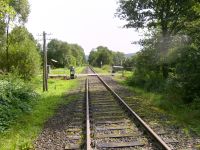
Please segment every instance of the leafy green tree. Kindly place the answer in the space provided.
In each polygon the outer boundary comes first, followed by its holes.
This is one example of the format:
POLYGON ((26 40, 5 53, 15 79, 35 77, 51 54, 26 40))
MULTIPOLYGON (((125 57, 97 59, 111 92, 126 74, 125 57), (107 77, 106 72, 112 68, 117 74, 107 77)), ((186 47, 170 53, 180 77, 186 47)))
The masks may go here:
POLYGON ((9 28, 11 23, 17 25, 21 24, 22 25, 26 22, 30 11, 29 6, 28 0, 3 0, 5 1, 0 0, 0 4, 2 4, 2 6, 0 8, 0 27, 1 25, 0 32, 0 40, 3 41, 2 44, 1 50, 5 52, 1 52, 1 54, 4 54, 6 58, 6 61, 3 63, 6 63, 7 69, 8 72, 10 70, 9 61, 9 40, 9 28))
POLYGON ((197 0, 189 0, 191 1, 185 0, 180 1, 168 0, 152 0, 154 1, 146 0, 119 0, 119 7, 117 11, 117 13, 118 17, 127 21, 129 22, 124 26, 129 28, 132 27, 138 29, 143 28, 156 29, 160 29, 162 36, 162 40, 161 38, 162 45, 163 45, 161 50, 166 54, 167 49, 168 51, 168 47, 170 44, 170 39, 171 35, 175 35, 180 32, 185 30, 187 26, 186 25, 187 23, 195 20, 199 20, 200 15, 196 12, 194 8, 195 6, 199 6, 199 1, 197 0))
POLYGON ((28 16, 30 12, 30 8, 28 0, 10 0, 9 6, 10 5, 14 9, 16 13, 15 18, 16 20, 17 18, 18 22, 23 22, 21 23, 27 22, 28 16))
POLYGON ((200 25, 200 2, 194 6, 193 9, 195 13, 195 14, 199 16, 199 19, 195 20, 185 23, 187 28, 186 27, 186 32, 185 32, 191 39, 192 43, 193 43, 199 47, 200 47, 200 36, 199 31, 200 33, 200 27, 199 29, 200 25))
POLYGON ((164 80, 162 73, 161 68, 159 61, 159 54, 158 50, 154 49, 150 47, 146 47, 146 48, 139 52, 137 54, 134 59, 135 63, 134 64, 135 71, 134 69, 134 75, 132 80, 133 84, 139 86, 143 87, 148 90, 155 90, 159 91, 164 88, 162 87, 164 80))
MULTIPOLYGON (((25 27, 15 27, 12 31, 9 36, 10 36, 9 40, 10 46, 9 56, 10 56, 9 62, 9 66, 10 66, 15 70, 13 71, 17 71, 21 77, 27 80, 29 79, 38 73, 40 66, 40 56, 37 50, 37 44, 32 35, 28 31, 25 27)), ((5 60, 6 59, 2 57, 1 59, 5 60)), ((0 67, 5 67, 3 66, 2 66, 0 67)))
POLYGON ((89 57, 89 59, 88 60, 90 65, 101 67, 103 65, 111 65, 113 62, 113 58, 112 51, 111 51, 106 47, 100 46, 99 45, 96 49, 91 51, 89 57))
POLYGON ((9 6, 9 1, 7 0, 0 0, 0 21, 1 21, 5 18, 7 14, 11 16, 15 14, 15 12, 13 8, 14 7, 9 6))
POLYGON ((86 58, 85 60, 86 57, 85 56, 84 49, 80 46, 77 44, 70 44, 70 48, 73 56, 75 58, 76 62, 77 65, 80 66, 85 63, 86 63, 86 58))
POLYGON ((188 103, 193 101, 196 99, 200 100, 200 84, 199 80, 200 72, 200 49, 194 46, 185 46, 180 48, 179 48, 170 53, 169 58, 169 63, 171 66, 171 70, 172 70, 168 79, 167 86, 168 93, 170 93, 170 96, 177 99, 177 97, 183 100, 188 103))
POLYGON ((130 71, 134 69, 135 67, 135 58, 137 57, 133 56, 129 58, 125 58, 124 63, 123 61, 123 65, 124 69, 130 71))
POLYGON ((97 51, 94 50, 90 51, 90 53, 88 59, 89 64, 93 66, 97 66, 96 59, 98 56, 98 55, 97 51))
POLYGON ((111 65, 112 63, 112 53, 107 47, 99 46, 98 48, 97 46, 98 58, 96 59, 97 63, 98 66, 105 65, 111 65))
POLYGON ((192 8, 198 3, 199 5, 199 0, 189 0, 191 1, 185 0, 180 1, 168 0, 157 1, 141 0, 119 0, 120 5, 118 9, 118 16, 122 19, 128 20, 128 24, 126 24, 126 27, 141 28, 147 27, 150 28, 155 28, 160 27, 162 32, 163 36, 164 37, 168 35, 175 34, 177 33, 185 27, 185 22, 194 21, 192 20, 200 19, 198 18, 198 14, 194 13, 194 9, 192 8))
POLYGON ((79 65, 79 66, 85 63, 85 56, 84 51, 79 45, 75 44, 69 44, 66 42, 61 41, 54 39, 49 42, 47 48, 48 46, 47 56, 48 54, 48 64, 50 64, 56 67, 68 67, 72 65, 74 66, 79 65), (58 62, 52 62, 52 59, 56 60, 58 62))
POLYGON ((121 66, 124 62, 125 61, 125 57, 124 53, 120 52, 113 52, 112 56, 113 54, 113 65, 121 66))

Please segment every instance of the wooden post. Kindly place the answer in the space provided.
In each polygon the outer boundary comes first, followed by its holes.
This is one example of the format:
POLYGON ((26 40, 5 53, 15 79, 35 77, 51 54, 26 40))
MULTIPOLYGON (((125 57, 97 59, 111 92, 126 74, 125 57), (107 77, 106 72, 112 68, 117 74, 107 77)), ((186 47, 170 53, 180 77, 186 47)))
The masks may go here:
POLYGON ((47 57, 46 42, 46 34, 47 33, 43 32, 43 91, 48 91, 48 79, 47 64, 47 57))

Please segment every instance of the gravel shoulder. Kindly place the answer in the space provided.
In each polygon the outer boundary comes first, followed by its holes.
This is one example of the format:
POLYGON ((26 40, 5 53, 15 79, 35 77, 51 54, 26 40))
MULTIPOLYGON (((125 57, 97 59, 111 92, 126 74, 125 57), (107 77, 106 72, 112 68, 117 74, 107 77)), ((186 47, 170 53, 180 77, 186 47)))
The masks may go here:
POLYGON ((173 123, 174 122, 173 117, 158 109, 144 99, 135 95, 128 87, 123 86, 115 81, 112 76, 102 76, 102 77, 115 92, 131 106, 131 107, 152 129, 164 139, 166 140, 172 149, 190 150, 199 149, 200 149, 199 144, 200 146, 200 137, 194 134, 187 134, 184 132, 184 128, 173 123))
POLYGON ((69 132, 68 131, 70 125, 74 118, 75 114, 75 110, 78 110, 78 107, 80 107, 80 101, 81 103, 84 99, 84 80, 82 79, 77 79, 81 82, 79 87, 78 88, 74 90, 69 92, 65 97, 69 100, 70 98, 70 102, 68 104, 64 105, 62 105, 56 110, 55 115, 54 115, 46 121, 46 122, 43 129, 37 138, 34 143, 34 149, 39 150, 59 150, 66 149, 66 147, 69 143, 68 136, 71 136, 69 132))

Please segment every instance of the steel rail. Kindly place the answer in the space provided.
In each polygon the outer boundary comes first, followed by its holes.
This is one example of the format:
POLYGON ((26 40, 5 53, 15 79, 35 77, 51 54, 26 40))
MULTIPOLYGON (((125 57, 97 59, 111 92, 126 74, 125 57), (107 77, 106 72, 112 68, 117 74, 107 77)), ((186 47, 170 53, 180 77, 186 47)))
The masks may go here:
POLYGON ((88 90, 89 92, 88 87, 88 79, 87 77, 85 86, 86 92, 85 90, 86 94, 86 150, 91 150, 91 144, 90 129, 90 125, 89 110, 89 99, 88 92, 89 94, 88 90))
POLYGON ((119 102, 123 104, 123 105, 134 118, 140 123, 149 134, 149 135, 153 137, 154 140, 158 143, 161 148, 167 150, 171 150, 171 149, 156 133, 147 125, 148 124, 144 122, 136 113, 136 111, 135 113, 121 97, 120 99, 120 96, 110 88, 111 87, 107 85, 109 84, 105 83, 105 81, 90 67, 89 67, 100 80, 105 86, 115 97, 115 98, 119 100, 119 102))

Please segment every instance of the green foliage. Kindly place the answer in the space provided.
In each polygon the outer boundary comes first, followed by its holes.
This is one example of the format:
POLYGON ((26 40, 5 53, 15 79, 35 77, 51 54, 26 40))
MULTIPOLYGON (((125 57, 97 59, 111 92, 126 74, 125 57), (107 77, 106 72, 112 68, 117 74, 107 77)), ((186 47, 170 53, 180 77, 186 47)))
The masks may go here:
POLYGON ((5 131, 3 130, 7 129, 14 119, 15 119, 23 112, 29 112, 31 108, 31 106, 30 102, 34 100, 36 98, 37 94, 32 90, 30 86, 23 82, 22 80, 10 77, 6 79, 0 79, 0 132, 5 131))
POLYGON ((199 80, 200 72, 200 51, 197 47, 191 46, 186 46, 188 47, 179 48, 173 52, 172 52, 170 56, 171 58, 171 62, 170 62, 172 67, 171 69, 172 71, 170 76, 168 80, 168 89, 170 89, 171 96, 172 95, 177 94, 181 96, 181 98, 187 102, 190 102, 199 97, 200 97, 200 84, 199 80))
POLYGON ((104 70, 108 72, 111 72, 111 66, 109 65, 104 65, 103 67, 102 65, 102 70, 104 70))
POLYGON ((7 0, 0 0, 0 21, 2 21, 6 16, 6 14, 9 14, 11 16, 15 14, 15 12, 13 8, 14 7, 9 6, 9 1, 7 0))
POLYGON ((49 79, 49 91, 47 92, 43 92, 42 89, 42 81, 40 77, 38 77, 33 79, 31 83, 35 86, 37 91, 40 95, 37 99, 37 101, 33 104, 31 112, 27 113, 22 113, 18 119, 11 125, 7 131, 2 134, 0 134, 0 148, 1 150, 20 149, 32 149, 33 147, 33 142, 39 134, 43 128, 45 123, 48 118, 55 114, 57 108, 61 105, 65 105, 69 103, 70 101, 75 100, 78 98, 79 94, 75 94, 75 96, 69 95, 68 96, 62 95, 78 86, 78 80, 63 80, 49 79))
POLYGON ((109 73, 110 75, 111 71, 111 66, 109 65, 105 65, 103 66, 102 67, 102 68, 97 67, 93 67, 93 68, 95 71, 95 72, 99 73, 108 74, 109 73))
POLYGON ((119 7, 117 13, 118 17, 129 22, 124 27, 132 27, 137 29, 148 28, 148 33, 147 38, 140 40, 139 43, 144 48, 132 58, 123 64, 129 66, 134 66, 133 76, 126 81, 135 88, 139 87, 148 91, 158 92, 164 96, 158 100, 154 100, 157 106, 174 115, 179 123, 187 124, 187 127, 192 127, 196 131, 200 131, 199 125, 200 119, 199 121, 200 85, 199 79, 200 73, 200 38, 199 34, 200 18, 200 2, 196 0, 187 1, 189 0, 180 1, 166 0, 159 1, 137 0, 119 0, 119 7))
POLYGON ((125 59, 125 55, 123 53, 119 52, 114 52, 108 49, 107 47, 100 46, 98 47, 94 50, 91 51, 89 55, 88 61, 90 65, 94 66, 99 67, 106 65, 122 65, 125 59))
POLYGON ((10 0, 9 4, 15 11, 16 12, 15 19, 16 21, 16 17, 17 18, 19 22, 27 22, 28 16, 30 12, 29 4, 28 0, 10 0))
MULTIPOLYGON (((36 43, 32 35, 28 32, 26 28, 22 27, 15 27, 10 34, 10 39, 9 37, 10 42, 9 51, 9 66, 15 70, 22 78, 27 80, 34 76, 38 73, 40 66, 40 56, 37 50, 36 43)), ((5 52, 4 55, 2 55, 0 56, 4 62, 6 62, 5 57, 5 52)), ((2 64, 1 68, 5 68, 5 63, 2 64)))
POLYGON ((97 64, 96 60, 98 56, 98 55, 97 51, 93 50, 91 51, 90 52, 88 59, 89 64, 93 66, 97 66, 97 64))
POLYGON ((159 52, 155 49, 147 48, 137 53, 137 55, 133 57, 134 63, 134 76, 133 76, 131 81, 130 84, 135 85, 142 87, 143 87, 147 90, 152 90, 161 91, 164 80, 160 69, 159 60, 159 52))
POLYGON ((126 58, 125 57, 124 53, 120 52, 112 52, 113 54, 112 53, 113 57, 113 65, 118 66, 122 66, 124 61, 125 61, 126 58))
POLYGON ((135 68, 135 64, 134 57, 130 58, 126 58, 124 62, 123 61, 123 65, 124 69, 129 71, 133 69, 134 66, 135 68))
POLYGON ((128 24, 126 24, 126 27, 141 28, 147 27, 150 28, 161 28, 163 37, 164 36, 178 33, 180 30, 184 30, 185 26, 185 22, 190 22, 190 21, 198 19, 198 14, 194 13, 194 9, 193 8, 198 2, 199 4, 198 0, 189 0, 191 1, 185 0, 180 1, 168 0, 157 1, 141 0, 119 0, 119 7, 117 13, 118 16, 122 19, 128 20, 128 24))
POLYGON ((91 51, 89 56, 88 61, 90 65, 100 67, 104 65, 111 65, 112 63, 112 57, 113 59, 112 52, 106 47, 100 46, 96 48, 96 51, 94 50, 91 51))
MULTIPOLYGON (((69 75, 70 73, 70 72, 69 68, 55 68, 57 69, 52 69, 50 72, 50 74, 64 74, 67 75, 65 74, 69 75)), ((79 74, 83 72, 85 68, 84 66, 82 67, 75 67, 75 70, 76 74, 79 74)))
POLYGON ((85 56, 83 48, 76 44, 69 44, 66 42, 61 41, 54 39, 48 43, 48 49, 47 53, 48 57, 48 64, 52 64, 50 65, 57 67, 63 67, 61 68, 72 66, 80 66, 84 64, 86 60, 85 61, 85 56), (53 59, 59 62, 53 62, 52 59, 53 59))
POLYGON ((186 23, 186 28, 187 26, 186 30, 186 34, 189 35, 192 40, 191 41, 196 44, 199 45, 200 45, 200 35, 198 34, 200 31, 200 27, 199 29, 200 25, 200 18, 199 20, 200 16, 200 1, 199 3, 195 3, 197 4, 193 7, 194 14, 198 16, 198 19, 191 21, 186 23))

